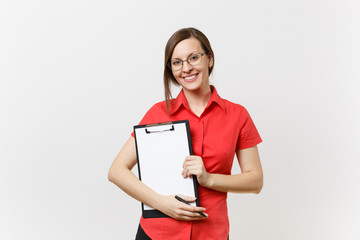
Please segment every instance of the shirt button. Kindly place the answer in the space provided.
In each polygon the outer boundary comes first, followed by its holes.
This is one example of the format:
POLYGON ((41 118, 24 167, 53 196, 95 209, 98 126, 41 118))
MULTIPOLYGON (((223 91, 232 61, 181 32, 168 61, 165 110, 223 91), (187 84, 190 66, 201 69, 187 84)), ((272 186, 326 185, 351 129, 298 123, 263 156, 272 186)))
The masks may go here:
POLYGON ((197 141, 200 141, 200 138, 197 138, 197 141))

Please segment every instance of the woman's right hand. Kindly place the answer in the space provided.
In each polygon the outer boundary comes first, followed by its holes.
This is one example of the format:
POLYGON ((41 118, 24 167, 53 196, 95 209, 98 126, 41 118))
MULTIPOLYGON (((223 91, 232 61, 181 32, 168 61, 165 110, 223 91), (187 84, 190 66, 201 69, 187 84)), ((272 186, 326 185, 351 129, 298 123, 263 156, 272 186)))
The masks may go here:
MULTIPOLYGON (((186 221, 201 220, 206 218, 204 217, 197 212, 200 212, 206 211, 206 209, 202 207, 198 207, 190 205, 184 204, 186 203, 181 202, 175 198, 175 195, 163 196, 164 195, 160 196, 159 206, 157 209, 167 215, 177 220, 186 221)), ((178 195, 186 201, 189 202, 193 202, 197 199, 192 197, 182 195, 178 195)), ((205 212, 204 215, 208 216, 205 212)))

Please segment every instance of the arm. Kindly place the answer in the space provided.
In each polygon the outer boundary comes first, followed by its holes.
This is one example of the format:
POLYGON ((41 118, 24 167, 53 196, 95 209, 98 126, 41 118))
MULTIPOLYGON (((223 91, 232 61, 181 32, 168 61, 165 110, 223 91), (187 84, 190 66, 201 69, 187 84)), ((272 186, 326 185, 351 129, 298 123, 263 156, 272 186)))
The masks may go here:
POLYGON ((263 184, 263 176, 262 169, 258 152, 257 146, 249 148, 236 151, 236 155, 242 172, 241 174, 232 175, 228 175, 212 173, 207 173, 202 161, 201 157, 197 156, 191 156, 187 157, 184 163, 184 167, 183 176, 187 177, 191 175, 196 175, 198 180, 199 184, 205 187, 219 191, 225 192, 248 193, 258 193, 261 191, 263 184))
MULTIPOLYGON (((205 218, 196 212, 200 211, 204 211, 207 209, 200 207, 196 207, 187 205, 176 200, 174 196, 164 196, 157 193, 140 181, 130 170, 136 165, 137 161, 135 145, 135 141, 133 137, 130 137, 121 150, 111 165, 108 175, 108 179, 129 195, 134 198, 152 207, 161 211, 169 216, 179 220, 197 220, 205 218)), ((183 196, 182 197, 188 201, 192 201, 196 200, 183 196)))

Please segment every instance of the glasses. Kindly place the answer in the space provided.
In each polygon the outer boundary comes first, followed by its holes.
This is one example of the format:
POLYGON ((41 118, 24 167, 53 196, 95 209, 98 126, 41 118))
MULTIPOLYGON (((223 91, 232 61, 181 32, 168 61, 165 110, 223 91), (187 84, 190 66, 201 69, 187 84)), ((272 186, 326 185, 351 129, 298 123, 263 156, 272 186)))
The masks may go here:
POLYGON ((202 60, 202 56, 206 54, 207 53, 193 53, 189 58, 185 60, 177 59, 173 59, 168 63, 168 67, 172 70, 175 71, 180 70, 183 66, 183 62, 186 61, 189 65, 194 66, 198 65, 201 61, 202 60))

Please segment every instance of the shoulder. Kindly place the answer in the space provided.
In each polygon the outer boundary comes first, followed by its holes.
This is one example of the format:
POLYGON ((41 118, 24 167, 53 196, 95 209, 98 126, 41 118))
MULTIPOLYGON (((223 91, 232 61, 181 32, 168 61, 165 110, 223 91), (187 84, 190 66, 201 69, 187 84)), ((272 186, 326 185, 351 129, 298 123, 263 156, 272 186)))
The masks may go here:
POLYGON ((148 111, 148 113, 150 112, 157 113, 157 114, 161 113, 165 111, 166 113, 166 106, 165 101, 160 101, 162 102, 158 102, 154 104, 153 105, 148 111))
POLYGON ((140 122, 139 125, 156 123, 165 121, 169 118, 168 117, 166 109, 165 101, 163 101, 161 102, 155 103, 146 113, 140 122))
POLYGON ((242 125, 252 119, 248 111, 243 105, 229 101, 230 100, 223 99, 225 108, 225 112, 227 116, 235 121, 239 124, 242 125))
POLYGON ((225 99, 222 99, 225 107, 226 111, 229 111, 229 113, 241 113, 241 114, 248 111, 246 109, 243 105, 236 103, 230 101, 225 99))

